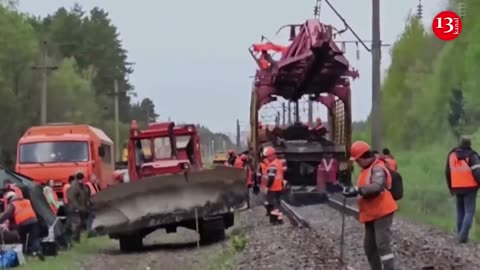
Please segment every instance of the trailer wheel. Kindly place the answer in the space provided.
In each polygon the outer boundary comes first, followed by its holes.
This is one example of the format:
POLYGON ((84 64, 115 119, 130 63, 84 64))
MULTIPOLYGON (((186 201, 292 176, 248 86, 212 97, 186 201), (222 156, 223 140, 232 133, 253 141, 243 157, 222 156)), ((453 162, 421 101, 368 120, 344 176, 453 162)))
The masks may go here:
POLYGON ((199 234, 200 238, 200 242, 202 245, 206 245, 221 241, 225 239, 225 225, 223 217, 219 217, 221 218, 204 221, 202 222, 199 234))
POLYGON ((132 252, 140 251, 143 247, 143 238, 138 236, 125 236, 119 238, 119 242, 120 250, 127 253, 132 252))

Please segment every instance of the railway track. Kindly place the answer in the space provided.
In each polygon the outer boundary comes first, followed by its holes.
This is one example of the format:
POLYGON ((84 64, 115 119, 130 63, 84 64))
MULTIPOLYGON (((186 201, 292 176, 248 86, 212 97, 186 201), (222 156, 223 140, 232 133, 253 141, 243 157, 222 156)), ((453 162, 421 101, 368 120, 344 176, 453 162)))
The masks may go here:
POLYGON ((353 217, 358 220, 358 213, 359 215, 358 209, 355 205, 356 199, 347 198, 343 196, 335 194, 329 196, 327 204, 334 209, 348 216, 349 216, 353 217))
MULTIPOLYGON (((296 208, 290 205, 286 202, 282 200, 281 203, 281 208, 283 212, 287 217, 292 225, 298 228, 307 228, 312 230, 312 233, 317 233, 314 228, 310 227, 310 222, 297 211, 296 208)), ((340 201, 337 199, 329 198, 328 204, 338 210, 343 212, 348 215, 353 216, 358 216, 358 210, 351 206, 346 205, 346 201, 340 201)), ((341 269, 348 270, 355 270, 354 268, 344 263, 343 255, 344 257, 342 250, 338 259, 342 265, 341 269)))

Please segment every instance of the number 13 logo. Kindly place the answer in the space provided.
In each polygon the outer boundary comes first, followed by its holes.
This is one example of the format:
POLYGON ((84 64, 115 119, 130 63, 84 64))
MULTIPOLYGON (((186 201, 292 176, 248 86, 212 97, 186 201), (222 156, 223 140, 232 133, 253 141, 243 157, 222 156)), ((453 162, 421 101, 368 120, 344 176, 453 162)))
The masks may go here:
POLYGON ((453 18, 449 17, 445 17, 445 18, 438 17, 437 20, 437 29, 443 29, 443 26, 447 26, 448 28, 448 30, 445 30, 443 33, 447 34, 452 32, 454 29, 454 27, 453 22, 454 22, 453 18), (443 19, 443 23, 442 21, 443 19))
POLYGON ((462 28, 462 22, 460 17, 455 13, 451 11, 443 11, 436 15, 432 23, 432 29, 434 34, 440 39, 446 41, 454 40, 460 35, 462 28))

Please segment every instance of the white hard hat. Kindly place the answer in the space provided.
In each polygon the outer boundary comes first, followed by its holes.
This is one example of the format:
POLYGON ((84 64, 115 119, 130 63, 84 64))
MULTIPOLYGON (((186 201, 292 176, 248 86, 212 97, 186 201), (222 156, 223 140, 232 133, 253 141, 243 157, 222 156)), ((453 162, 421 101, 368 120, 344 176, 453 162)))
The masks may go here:
POLYGON ((16 193, 12 191, 10 191, 6 193, 6 197, 7 201, 11 201, 12 199, 16 199, 17 197, 16 193))

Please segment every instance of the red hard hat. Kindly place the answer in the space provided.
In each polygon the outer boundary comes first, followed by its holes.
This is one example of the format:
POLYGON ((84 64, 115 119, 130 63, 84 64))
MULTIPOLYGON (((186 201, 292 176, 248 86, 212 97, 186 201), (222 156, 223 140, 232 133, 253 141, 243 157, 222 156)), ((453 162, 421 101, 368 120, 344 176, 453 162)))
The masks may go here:
POLYGON ((263 150, 263 155, 264 157, 268 157, 272 155, 276 154, 276 152, 275 148, 274 148, 270 146, 266 147, 263 150))
POLYGON ((351 145, 350 154, 350 160, 354 161, 356 160, 364 154, 369 151, 370 151, 370 145, 363 141, 356 141, 351 145))
POLYGON ((241 154, 240 157, 240 159, 244 161, 247 160, 248 156, 245 154, 241 154))
POLYGON ((229 151, 228 149, 228 154, 234 154, 235 152, 235 150, 234 149, 230 149, 229 151))

